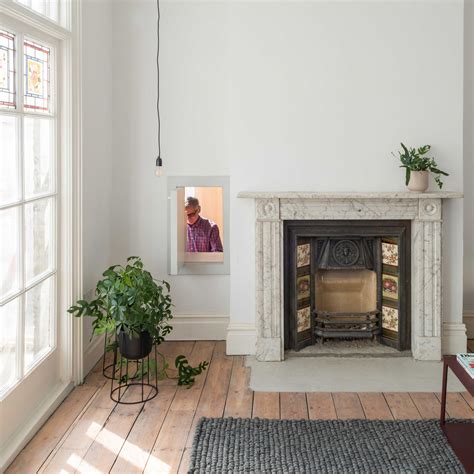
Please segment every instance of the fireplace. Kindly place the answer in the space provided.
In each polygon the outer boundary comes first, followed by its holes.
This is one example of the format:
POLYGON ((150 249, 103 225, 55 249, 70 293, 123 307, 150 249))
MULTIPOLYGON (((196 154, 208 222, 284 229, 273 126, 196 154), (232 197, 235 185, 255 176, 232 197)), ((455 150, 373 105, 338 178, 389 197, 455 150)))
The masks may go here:
MULTIPOLYGON (((237 197, 255 200, 255 333, 256 337, 255 352, 258 361, 282 361, 285 357, 285 350, 290 340, 290 325, 285 324, 286 305, 295 303, 295 295, 290 299, 285 281, 289 272, 296 272, 296 266, 288 263, 289 255, 284 252, 285 232, 290 223, 327 222, 332 225, 339 220, 343 234, 330 235, 318 232, 300 236, 303 240, 297 244, 306 245, 315 236, 333 238, 363 236, 380 238, 382 247, 388 250, 386 258, 393 261, 393 244, 400 248, 397 257, 401 263, 398 267, 389 263, 391 271, 381 275, 382 323, 381 343, 396 344, 397 349, 409 348, 415 360, 440 360, 442 352, 442 335, 448 351, 459 351, 465 341, 465 325, 443 320, 442 307, 442 270, 441 259, 442 237, 442 200, 463 198, 462 193, 448 192, 419 193, 405 192, 240 192, 237 197), (368 233, 353 233, 354 227, 344 233, 345 223, 356 221, 364 226, 371 221, 373 226, 368 233), (375 228, 388 222, 401 224, 403 243, 391 225, 380 234, 375 228), (397 333, 397 340, 389 339, 397 333)), ((316 303, 309 295, 310 304, 296 309, 301 310, 299 322, 305 329, 298 337, 297 344, 307 344, 311 333, 312 316, 311 311, 316 303)), ((298 269, 298 277, 310 275, 310 288, 315 288, 311 280, 315 274, 309 266, 309 272, 298 269)), ((242 331, 240 326, 233 329, 237 338, 242 331)))
POLYGON ((285 221, 283 242, 284 250, 284 307, 285 349, 299 350, 309 345, 320 344, 329 339, 371 339, 400 350, 410 350, 410 292, 409 288, 410 272, 410 221, 356 221, 309 220, 305 221, 285 221))

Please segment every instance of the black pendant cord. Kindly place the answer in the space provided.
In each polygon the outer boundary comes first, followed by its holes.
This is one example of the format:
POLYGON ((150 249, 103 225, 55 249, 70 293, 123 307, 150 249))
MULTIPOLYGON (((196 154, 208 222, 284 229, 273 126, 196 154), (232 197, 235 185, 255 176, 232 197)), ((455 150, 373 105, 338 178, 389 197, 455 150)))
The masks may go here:
POLYGON ((157 53, 156 57, 157 77, 157 99, 156 103, 157 117, 158 133, 157 137, 158 141, 158 153, 156 161, 156 166, 162 166, 161 149, 161 123, 159 106, 160 102, 160 68, 159 63, 160 41, 160 7, 159 0, 157 0, 157 53))

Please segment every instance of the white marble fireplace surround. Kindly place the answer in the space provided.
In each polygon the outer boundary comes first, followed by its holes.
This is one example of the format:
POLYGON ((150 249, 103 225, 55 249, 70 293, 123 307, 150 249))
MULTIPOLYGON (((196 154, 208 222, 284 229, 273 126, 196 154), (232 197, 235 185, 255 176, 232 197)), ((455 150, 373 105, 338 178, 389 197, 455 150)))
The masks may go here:
POLYGON ((341 193, 309 192, 240 192, 237 197, 255 199, 256 213, 255 249, 256 253, 256 327, 257 333, 256 356, 259 361, 280 361, 284 359, 283 261, 283 220, 411 220, 412 288, 411 324, 412 328, 412 353, 414 358, 420 360, 441 360, 442 314, 441 241, 442 199, 463 198, 463 193, 447 192, 414 193, 410 192, 362 192, 341 193))

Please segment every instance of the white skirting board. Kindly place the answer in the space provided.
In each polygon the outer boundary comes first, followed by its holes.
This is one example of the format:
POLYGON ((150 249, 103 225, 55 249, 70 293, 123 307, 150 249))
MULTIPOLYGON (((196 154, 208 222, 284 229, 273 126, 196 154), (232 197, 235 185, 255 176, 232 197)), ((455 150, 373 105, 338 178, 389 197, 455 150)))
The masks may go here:
POLYGON ((467 347, 466 327, 464 323, 444 322, 442 326, 443 331, 442 340, 442 354, 455 354, 461 352, 465 352, 467 347))
POLYGON ((174 316, 170 323, 173 328, 172 332, 166 337, 166 340, 225 340, 227 335, 227 328, 229 324, 229 315, 185 315, 179 314, 174 316))
POLYGON ((469 310, 464 312, 463 319, 467 332, 467 338, 470 339, 474 339, 474 310, 469 310))
POLYGON ((233 323, 228 325, 227 336, 227 355, 254 355, 256 352, 256 329, 254 324, 250 323, 233 323))
POLYGON ((83 369, 84 377, 89 373, 103 355, 104 351, 104 335, 94 337, 87 347, 84 352, 83 361, 83 369))

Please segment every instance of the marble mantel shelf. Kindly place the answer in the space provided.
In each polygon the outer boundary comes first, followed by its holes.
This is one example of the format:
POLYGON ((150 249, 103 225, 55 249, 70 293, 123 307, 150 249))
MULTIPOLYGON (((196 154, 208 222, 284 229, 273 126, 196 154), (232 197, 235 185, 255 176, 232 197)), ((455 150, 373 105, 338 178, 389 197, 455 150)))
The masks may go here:
POLYGON ((412 296, 411 313, 412 354, 416 360, 441 360, 442 316, 442 281, 441 268, 443 199, 462 198, 463 193, 444 191, 421 193, 405 191, 379 192, 284 192, 274 191, 260 192, 244 191, 237 194, 239 198, 249 198, 255 200, 256 326, 257 330, 256 355, 258 360, 269 361, 284 360, 283 241, 284 221, 294 220, 411 220, 411 253, 412 257, 411 292, 412 296))
POLYGON ((434 199, 457 198, 463 198, 463 193, 447 191, 431 192, 422 193, 405 191, 383 192, 290 192, 278 192, 274 191, 264 192, 243 191, 238 193, 237 198, 268 199, 434 199))

